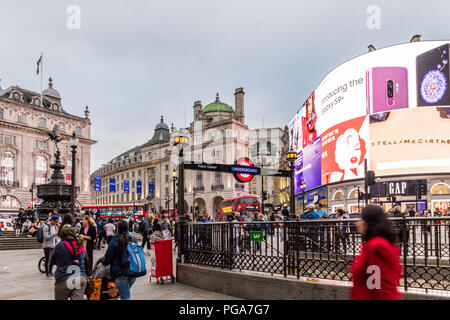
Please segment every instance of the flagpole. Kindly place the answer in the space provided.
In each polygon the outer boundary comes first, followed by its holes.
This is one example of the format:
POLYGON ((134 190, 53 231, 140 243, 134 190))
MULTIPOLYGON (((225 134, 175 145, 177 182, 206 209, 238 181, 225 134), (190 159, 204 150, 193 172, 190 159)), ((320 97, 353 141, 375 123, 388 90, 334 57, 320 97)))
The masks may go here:
POLYGON ((43 89, 43 54, 41 51, 41 89, 40 87, 41 91, 41 107, 43 107, 43 93, 42 95, 43 89))

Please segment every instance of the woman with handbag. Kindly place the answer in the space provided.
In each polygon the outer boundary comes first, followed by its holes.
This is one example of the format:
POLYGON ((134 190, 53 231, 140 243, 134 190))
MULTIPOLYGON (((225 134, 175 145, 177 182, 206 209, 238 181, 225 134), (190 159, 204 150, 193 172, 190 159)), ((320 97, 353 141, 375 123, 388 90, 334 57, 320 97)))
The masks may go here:
POLYGON ((82 223, 83 225, 80 231, 80 237, 85 240, 86 254, 86 262, 88 274, 90 276, 92 272, 93 268, 93 252, 95 244, 96 235, 97 235, 95 227, 95 222, 90 216, 86 215, 83 218, 82 223))
POLYGON ((58 231, 58 236, 61 240, 55 247, 50 257, 49 267, 51 268, 56 264, 55 281, 55 300, 66 300, 70 298, 72 300, 82 300, 85 293, 87 282, 85 267, 85 248, 83 244, 83 239, 77 237, 76 233, 73 227, 74 222, 71 214, 66 214, 63 218, 61 225, 58 231))

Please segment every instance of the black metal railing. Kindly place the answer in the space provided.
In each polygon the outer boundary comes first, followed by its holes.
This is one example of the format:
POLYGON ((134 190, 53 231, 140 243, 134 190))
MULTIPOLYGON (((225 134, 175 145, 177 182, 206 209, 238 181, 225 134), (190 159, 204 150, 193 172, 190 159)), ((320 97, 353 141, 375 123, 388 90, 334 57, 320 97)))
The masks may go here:
MULTIPOLYGON (((357 219, 338 220, 321 219, 313 220, 266 222, 237 222, 187 223, 181 224, 181 252, 186 263, 196 264, 227 269, 248 270, 288 276, 349 281, 351 280, 349 269, 354 258, 360 253, 362 240, 356 229, 357 219), (262 242, 252 240, 251 235, 262 235, 262 242)), ((404 289, 415 288, 450 291, 450 217, 434 217, 432 218, 390 218, 395 230, 401 250, 401 260, 404 270, 401 285, 404 289)))

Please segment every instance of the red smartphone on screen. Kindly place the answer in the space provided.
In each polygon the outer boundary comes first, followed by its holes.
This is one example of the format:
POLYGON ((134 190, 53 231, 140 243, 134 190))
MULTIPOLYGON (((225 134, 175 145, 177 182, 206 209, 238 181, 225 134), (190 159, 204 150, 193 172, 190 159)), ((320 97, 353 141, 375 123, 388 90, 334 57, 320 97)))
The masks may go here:
POLYGON ((366 70, 366 88, 367 110, 367 114, 371 114, 393 110, 397 109, 408 108, 408 87, 407 68, 401 67, 376 67, 366 70))

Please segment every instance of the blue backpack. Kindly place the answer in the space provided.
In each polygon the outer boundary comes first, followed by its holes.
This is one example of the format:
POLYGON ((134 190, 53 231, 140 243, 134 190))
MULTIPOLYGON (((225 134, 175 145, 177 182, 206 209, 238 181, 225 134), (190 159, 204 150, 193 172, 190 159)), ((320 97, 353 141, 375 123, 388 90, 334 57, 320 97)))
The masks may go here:
POLYGON ((145 254, 143 248, 136 243, 129 242, 126 249, 127 253, 127 261, 126 263, 128 267, 124 272, 125 276, 132 278, 140 277, 146 275, 146 269, 145 254))

